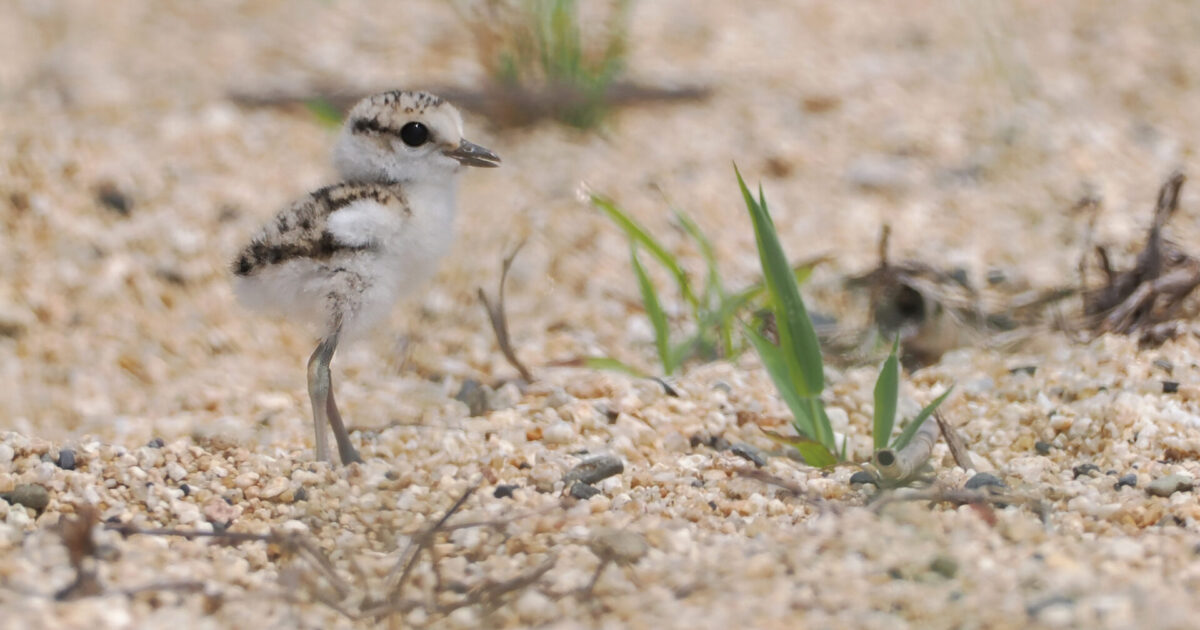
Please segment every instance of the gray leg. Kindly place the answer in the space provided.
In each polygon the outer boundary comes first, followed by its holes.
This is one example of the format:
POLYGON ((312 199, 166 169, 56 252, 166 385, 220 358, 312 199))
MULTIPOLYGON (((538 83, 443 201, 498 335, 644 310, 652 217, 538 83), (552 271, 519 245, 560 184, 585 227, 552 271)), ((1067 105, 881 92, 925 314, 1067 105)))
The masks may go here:
POLYGON ((336 334, 322 341, 311 355, 307 365, 307 374, 308 388, 313 410, 316 458, 319 461, 331 461, 327 432, 329 400, 331 392, 331 385, 329 365, 336 342, 336 334))
POLYGON ((351 443, 340 414, 337 409, 332 388, 330 364, 338 343, 338 333, 335 332, 320 343, 310 358, 308 365, 308 381, 310 397, 313 409, 314 424, 316 433, 316 459, 323 461, 331 461, 331 456, 326 429, 327 426, 332 428, 342 463, 363 462, 351 443))
POLYGON ((351 463, 362 463, 363 461, 359 454, 352 445, 336 405, 334 394, 330 380, 327 406, 328 419, 338 446, 339 456, 343 465, 347 465, 351 463))

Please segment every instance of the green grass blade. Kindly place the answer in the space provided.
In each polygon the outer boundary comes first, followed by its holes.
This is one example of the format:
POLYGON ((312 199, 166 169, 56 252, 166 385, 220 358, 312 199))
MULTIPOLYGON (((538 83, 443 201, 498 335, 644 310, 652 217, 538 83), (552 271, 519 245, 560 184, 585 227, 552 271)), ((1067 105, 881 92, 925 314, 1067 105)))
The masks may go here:
POLYGON ((800 436, 787 436, 765 429, 761 429, 768 438, 777 443, 795 448, 810 466, 824 468, 836 465, 839 461, 824 445, 808 438, 800 436))
POLYGON ((656 290, 645 269, 639 260, 636 243, 631 243, 631 261, 639 285, 644 307, 650 319, 654 329, 656 346, 665 374, 669 375, 673 373, 675 367, 671 350, 667 317, 661 306, 656 290))
POLYGON ((692 218, 681 210, 674 210, 674 215, 682 228, 695 242, 706 265, 706 292, 710 293, 709 298, 724 299, 724 289, 721 281, 714 248, 712 243, 692 218))
POLYGON ((780 341, 796 391, 803 397, 818 397, 823 389, 823 362, 817 337, 799 292, 797 283, 780 244, 761 192, 759 201, 754 200, 735 164, 735 173, 747 207, 753 222, 766 286, 776 312, 780 341))
POLYGON ((909 443, 916 434, 920 427, 949 396, 953 392, 954 386, 952 386, 919 412, 904 430, 898 437, 892 447, 894 450, 901 450, 909 443))
POLYGON ((873 439, 875 451, 886 448, 890 440, 895 421, 899 391, 899 372, 898 349, 899 337, 897 337, 891 352, 885 361, 878 376, 874 390, 874 416, 873 439))
POLYGON ((337 128, 341 126, 343 115, 330 101, 323 97, 315 97, 304 102, 304 106, 318 121, 323 126, 330 128, 337 128))
POLYGON ((583 359, 583 365, 592 369, 612 371, 624 373, 639 378, 650 378, 648 375, 634 367, 616 359, 608 357, 587 357, 583 359))
POLYGON ((807 401, 794 389, 783 352, 780 348, 774 345, 756 330, 744 324, 743 331, 757 351, 764 366, 785 403, 793 415, 793 425, 802 436, 815 440, 819 438, 807 401))
POLYGON ((668 270, 675 279, 685 300, 693 307, 698 304, 698 300, 692 289, 686 274, 675 257, 666 250, 643 226, 622 210, 611 200, 602 196, 593 194, 591 198, 592 204, 603 212, 634 241, 643 247, 668 270))

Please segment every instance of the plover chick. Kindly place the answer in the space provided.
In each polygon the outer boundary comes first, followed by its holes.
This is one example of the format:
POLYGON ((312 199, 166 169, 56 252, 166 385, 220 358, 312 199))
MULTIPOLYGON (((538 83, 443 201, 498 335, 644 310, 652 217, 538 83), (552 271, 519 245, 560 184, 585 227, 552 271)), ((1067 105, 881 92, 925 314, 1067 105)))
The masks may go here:
POLYGON ((463 166, 496 167, 501 159, 491 151, 463 139, 461 116, 452 105, 429 93, 394 91, 368 97, 351 108, 334 150, 334 163, 343 181, 313 192, 285 208, 258 232, 233 263, 235 290, 241 302, 248 307, 315 324, 321 338, 307 365, 308 388, 314 414, 316 459, 330 461, 326 425, 332 428, 342 464, 363 461, 351 443, 336 404, 331 382, 330 363, 339 342, 362 334, 387 315, 397 299, 431 276, 452 243, 456 177, 463 166))

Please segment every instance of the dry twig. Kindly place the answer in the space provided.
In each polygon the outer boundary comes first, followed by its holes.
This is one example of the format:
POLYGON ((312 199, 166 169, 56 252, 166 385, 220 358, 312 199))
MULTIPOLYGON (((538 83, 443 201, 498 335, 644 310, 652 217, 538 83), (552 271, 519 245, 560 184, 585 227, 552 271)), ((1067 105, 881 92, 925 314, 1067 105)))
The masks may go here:
MULTIPOLYGON (((1095 248, 1098 264, 1105 276, 1106 284, 1100 288, 1084 291, 1084 315, 1087 327, 1096 335, 1112 332, 1126 334, 1170 331, 1161 325, 1181 317, 1181 303, 1200 283, 1200 261, 1163 236, 1163 228, 1177 210, 1181 187, 1187 178, 1177 171, 1160 188, 1152 223, 1144 246, 1133 268, 1121 271, 1114 270, 1106 249, 1100 245, 1095 248)), ((1143 341, 1153 341, 1153 335, 1143 335, 1143 341)))
POLYGON ((523 239, 503 260, 496 303, 493 305, 482 288, 477 289, 478 296, 487 312, 500 349, 507 360, 519 373, 524 382, 532 382, 532 376, 530 372, 518 358, 512 346, 507 320, 505 306, 505 284, 510 269, 515 258, 526 243, 523 239))

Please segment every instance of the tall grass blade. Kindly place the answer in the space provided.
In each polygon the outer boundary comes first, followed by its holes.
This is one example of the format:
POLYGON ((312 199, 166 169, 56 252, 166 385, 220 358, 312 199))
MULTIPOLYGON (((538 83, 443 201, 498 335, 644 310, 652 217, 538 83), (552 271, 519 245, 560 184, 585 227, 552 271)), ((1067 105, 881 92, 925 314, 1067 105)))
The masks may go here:
MULTIPOLYGON (((818 397, 823 389, 823 365, 819 342, 803 302, 794 276, 780 244, 761 192, 756 202, 735 165, 735 173, 753 222, 767 290, 776 311, 776 322, 784 355, 787 360, 793 386, 801 397, 818 397)), ((823 444, 833 436, 815 435, 823 444)))
POLYGON ((765 429, 761 429, 768 438, 777 443, 795 448, 809 465, 822 468, 833 466, 838 463, 838 459, 823 444, 802 436, 789 436, 765 429))
POLYGON ((803 399, 793 387, 783 350, 773 344, 757 331, 743 323, 742 327, 746 336, 751 340, 776 388, 793 416, 793 424, 799 434, 807 438, 816 440, 819 436, 807 401, 803 399))
POLYGON ((942 394, 920 411, 898 437, 892 447, 893 449, 898 451, 904 449, 913 438, 922 425, 933 413, 949 396, 955 387, 951 386, 942 394))
POLYGON ((602 196, 593 194, 590 199, 593 205, 602 211, 620 228, 624 231, 631 240, 642 246, 656 259, 662 264, 675 279, 684 298, 690 306, 695 307, 698 303, 698 299, 692 289, 686 274, 675 257, 666 250, 644 227, 622 210, 611 200, 602 196))
POLYGON ((655 288, 639 259, 636 243, 631 243, 631 261, 639 286, 644 306, 654 328, 656 346, 665 374, 669 375, 673 373, 675 367, 673 354, 670 342, 668 320, 666 315, 662 308, 655 288))
POLYGON ((583 365, 591 369, 604 370, 619 372, 640 378, 650 378, 648 375, 634 367, 619 360, 608 357, 587 357, 583 359, 583 365))
POLYGON ((894 427, 899 391, 899 372, 898 349, 899 339, 898 335, 892 349, 881 369, 874 388, 874 416, 873 437, 874 447, 876 451, 887 447, 894 427))

